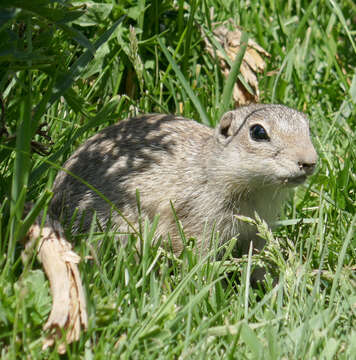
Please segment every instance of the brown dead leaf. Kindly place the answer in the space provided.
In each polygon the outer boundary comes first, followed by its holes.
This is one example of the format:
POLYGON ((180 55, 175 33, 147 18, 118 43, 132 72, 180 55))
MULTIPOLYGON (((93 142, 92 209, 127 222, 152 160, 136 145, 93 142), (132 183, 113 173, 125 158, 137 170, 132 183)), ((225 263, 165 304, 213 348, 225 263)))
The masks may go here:
MULTIPOLYGON (((252 102, 258 102, 260 94, 258 84, 257 74, 261 73, 265 70, 266 64, 261 55, 268 57, 272 56, 253 40, 249 38, 247 48, 241 65, 240 72, 243 78, 253 91, 252 95, 243 83, 238 79, 233 90, 233 98, 235 102, 235 106, 239 106, 248 104, 252 102)), ((242 32, 239 28, 235 27, 235 29, 231 31, 224 24, 215 28, 213 32, 214 39, 221 45, 229 59, 233 62, 240 49, 242 32)), ((230 71, 230 67, 223 53, 217 49, 214 50, 213 45, 202 29, 204 41, 207 50, 213 57, 217 56, 220 64, 221 70, 225 77, 228 77, 230 71)))
POLYGON ((85 297, 77 264, 79 263, 80 258, 76 253, 72 251, 72 245, 65 239, 61 223, 47 218, 45 224, 41 230, 41 216, 39 216, 35 223, 31 226, 27 235, 27 242, 24 256, 33 248, 38 239, 38 256, 43 265, 46 274, 49 280, 53 300, 51 312, 47 321, 44 326, 44 330, 48 330, 49 334, 44 341, 43 345, 43 349, 58 343, 58 352, 62 354, 66 352, 66 345, 79 339, 80 335, 81 329, 87 330, 87 315, 85 297), (61 337, 63 332, 65 333, 65 338, 61 337))

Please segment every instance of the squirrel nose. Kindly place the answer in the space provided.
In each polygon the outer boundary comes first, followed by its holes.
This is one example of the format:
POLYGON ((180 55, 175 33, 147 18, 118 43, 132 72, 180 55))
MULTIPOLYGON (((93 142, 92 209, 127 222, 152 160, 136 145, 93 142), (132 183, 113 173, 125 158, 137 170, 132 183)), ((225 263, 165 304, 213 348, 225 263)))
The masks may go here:
POLYGON ((315 170, 316 162, 306 163, 308 162, 298 162, 298 165, 301 171, 302 169, 307 175, 311 175, 314 171, 315 170))
POLYGON ((305 175, 310 175, 314 172, 316 165, 318 157, 316 152, 313 147, 310 151, 301 158, 299 159, 298 164, 299 168, 305 172, 307 174, 305 175))

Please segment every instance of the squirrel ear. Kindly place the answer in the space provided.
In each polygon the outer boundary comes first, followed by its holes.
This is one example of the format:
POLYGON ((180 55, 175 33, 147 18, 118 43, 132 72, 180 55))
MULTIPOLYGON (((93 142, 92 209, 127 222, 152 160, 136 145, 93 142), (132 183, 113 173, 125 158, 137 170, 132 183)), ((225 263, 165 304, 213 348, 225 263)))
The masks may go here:
POLYGON ((220 121, 219 125, 217 129, 218 134, 224 137, 224 138, 228 138, 234 134, 234 121, 235 115, 234 117, 234 112, 230 111, 223 115, 220 121))
POLYGON ((237 133, 243 126, 249 117, 261 107, 261 105, 253 104, 247 106, 243 106, 231 111, 226 112, 222 117, 220 121, 219 125, 216 131, 217 136, 221 139, 222 138, 226 140, 237 133))

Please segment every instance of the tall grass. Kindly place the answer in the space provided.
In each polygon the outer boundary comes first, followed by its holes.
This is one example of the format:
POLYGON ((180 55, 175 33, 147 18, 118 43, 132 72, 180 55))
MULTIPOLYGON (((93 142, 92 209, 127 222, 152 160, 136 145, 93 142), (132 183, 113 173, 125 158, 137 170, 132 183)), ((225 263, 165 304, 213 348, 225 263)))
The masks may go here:
MULTIPOLYGON (((309 115, 315 145, 320 156, 317 172, 306 185, 298 189, 285 208, 279 227, 273 234, 259 223, 260 234, 269 240, 262 254, 237 260, 231 257, 232 239, 222 261, 200 258, 194 254, 194 239, 185 239, 186 247, 179 259, 152 243, 157 220, 150 223, 143 220, 140 235, 146 245, 142 253, 135 250, 136 237, 132 235, 126 247, 119 246, 110 230, 78 236, 72 240, 82 258, 81 271, 87 294, 90 319, 89 328, 80 341, 67 347, 68 358, 156 358, 353 359, 356 352, 356 264, 355 207, 356 203, 355 146, 356 85, 355 6, 352 1, 235 1, 197 0, 193 2, 173 1, 127 1, 67 2, 4 0, 0 4, 0 83, 1 105, 0 136, 0 358, 59 358, 55 349, 40 350, 44 335, 42 328, 50 309, 51 302, 48 284, 34 255, 23 264, 20 254, 23 249, 21 239, 39 211, 46 208, 56 172, 77 146, 105 126, 137 113, 170 112, 183 115, 214 126, 222 111, 233 106, 230 89, 237 71, 226 81, 220 72, 219 63, 205 51, 200 28, 212 32, 213 24, 230 18, 271 54, 265 74, 260 76, 261 101, 282 103, 304 111, 309 115), (261 261, 270 265, 270 274, 263 289, 252 289, 247 276, 253 266, 261 261), (23 210, 26 201, 34 202, 34 210, 24 218, 23 210), (279 278, 278 285, 273 285, 273 274, 279 278)), ((234 69, 239 69, 237 58, 234 69)))

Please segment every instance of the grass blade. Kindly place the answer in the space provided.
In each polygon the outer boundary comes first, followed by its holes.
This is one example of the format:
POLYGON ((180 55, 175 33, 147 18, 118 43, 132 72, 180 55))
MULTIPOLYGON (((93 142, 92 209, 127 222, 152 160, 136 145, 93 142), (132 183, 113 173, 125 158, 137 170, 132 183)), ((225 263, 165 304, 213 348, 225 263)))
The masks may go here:
MULTIPOLYGON (((17 133, 16 142, 16 151, 11 191, 11 213, 14 214, 8 249, 8 261, 13 262, 14 258, 14 252, 16 239, 15 236, 16 231, 15 229, 17 221, 21 219, 25 200, 25 197, 19 195, 22 193, 23 189, 27 187, 28 179, 31 166, 30 148, 31 140, 31 133, 30 129, 31 119, 31 97, 29 93, 20 104, 20 121, 17 133)), ((28 76, 32 76, 29 73, 28 76)))
POLYGON ((51 155, 47 162, 45 161, 32 171, 30 178, 30 184, 36 181, 44 172, 50 168, 52 163, 56 161, 62 154, 64 152, 70 147, 72 143, 86 132, 95 127, 96 127, 109 120, 112 119, 112 115, 116 108, 120 106, 124 100, 124 98, 119 99, 118 97, 115 97, 102 108, 95 117, 91 118, 88 122, 79 128, 74 131, 73 135, 68 138, 68 139, 58 151, 51 155))
POLYGON ((190 99, 191 100, 200 116, 202 123, 203 123, 210 126, 211 122, 207 114, 196 95, 194 93, 181 71, 166 47, 163 43, 161 39, 157 38, 157 40, 164 54, 171 65, 175 73, 184 89, 187 93, 190 99))
MULTIPOLYGON (((73 64, 70 69, 68 73, 60 77, 57 81, 55 86, 49 90, 53 93, 47 103, 47 96, 45 96, 44 100, 38 105, 37 109, 44 109, 44 111, 48 110, 48 109, 66 90, 70 88, 84 70, 89 63, 94 57, 93 50, 97 51, 104 43, 108 41, 120 23, 124 20, 125 16, 123 16, 113 24, 108 30, 104 32, 98 40, 94 43, 93 48, 85 51, 73 64), (42 102, 45 101, 46 106, 44 108, 42 102)), ((36 111, 34 118, 37 120, 43 114, 36 111)))
POLYGON ((347 234, 338 258, 338 262, 335 274, 333 281, 331 290, 330 295, 330 302, 329 300, 330 307, 334 307, 334 299, 336 292, 336 291, 341 274, 341 272, 346 253, 346 251, 355 233, 355 228, 356 216, 355 214, 352 220, 347 234))
POLYGON ((344 28, 347 35, 349 39, 353 49, 356 55, 356 45, 352 35, 347 24, 344 16, 338 4, 333 0, 329 0, 329 1, 334 9, 336 14, 338 17, 341 23, 344 28))
POLYGON ((248 37, 247 33, 243 32, 241 38, 241 45, 240 50, 237 55, 234 61, 225 85, 223 91, 222 98, 218 115, 218 121, 222 116, 229 108, 232 97, 233 92, 233 88, 240 70, 240 67, 242 63, 244 55, 247 49, 248 37))

